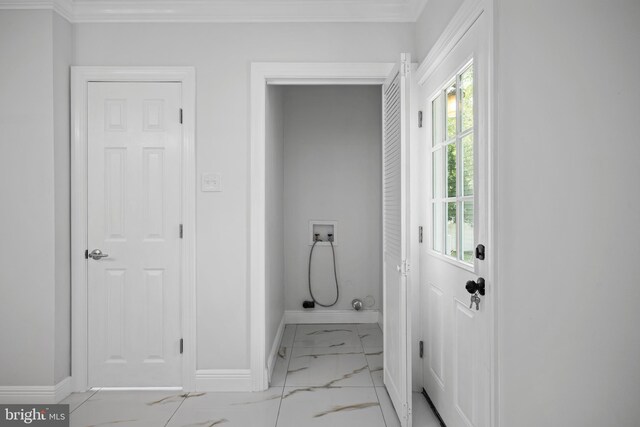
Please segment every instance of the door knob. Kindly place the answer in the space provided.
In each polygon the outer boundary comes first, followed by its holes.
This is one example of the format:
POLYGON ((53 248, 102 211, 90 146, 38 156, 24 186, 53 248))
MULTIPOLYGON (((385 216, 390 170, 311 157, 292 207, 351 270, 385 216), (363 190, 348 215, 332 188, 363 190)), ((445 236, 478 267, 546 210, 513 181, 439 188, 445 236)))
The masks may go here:
POLYGON ((480 277, 476 280, 478 281, 471 280, 467 281, 465 286, 467 291, 471 294, 475 294, 477 292, 481 295, 485 296, 485 282, 484 278, 480 277))
POLYGON ((99 260, 102 258, 108 257, 109 255, 104 253, 99 249, 95 249, 90 253, 87 256, 95 260, 99 260))

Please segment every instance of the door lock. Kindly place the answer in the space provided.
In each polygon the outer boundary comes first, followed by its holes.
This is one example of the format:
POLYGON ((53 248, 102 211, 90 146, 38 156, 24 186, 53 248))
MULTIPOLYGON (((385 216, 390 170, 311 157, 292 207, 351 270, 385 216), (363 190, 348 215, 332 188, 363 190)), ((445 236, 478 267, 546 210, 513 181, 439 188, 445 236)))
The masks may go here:
POLYGON ((480 295, 485 296, 485 282, 484 278, 480 277, 476 281, 472 280, 467 281, 465 287, 467 291, 471 294, 471 302, 469 308, 471 309, 474 303, 477 311, 479 309, 479 304, 481 301, 480 295))
POLYGON ((483 296, 485 295, 485 282, 484 278, 480 277, 476 281, 472 280, 467 281, 465 287, 467 291, 471 294, 475 294, 476 292, 483 296))
POLYGON ((93 259, 96 260, 100 260, 100 259, 108 257, 109 255, 104 253, 99 249, 94 249, 93 251, 88 254, 88 257, 93 259))

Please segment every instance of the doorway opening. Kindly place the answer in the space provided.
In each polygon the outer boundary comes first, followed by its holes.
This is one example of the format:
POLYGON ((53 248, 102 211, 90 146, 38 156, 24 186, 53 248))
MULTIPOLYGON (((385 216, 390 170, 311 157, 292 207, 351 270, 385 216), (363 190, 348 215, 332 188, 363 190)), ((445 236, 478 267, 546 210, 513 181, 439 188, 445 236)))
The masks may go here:
MULTIPOLYGON (((382 352, 382 331, 379 325, 382 311, 382 102, 380 85, 268 85, 266 92, 266 345, 269 372, 273 375, 279 347, 279 335, 298 329, 295 342, 283 347, 288 362, 292 349, 296 356, 319 350, 318 345, 344 355, 335 358, 350 361, 344 365, 345 371, 331 373, 339 377, 351 373, 349 383, 373 386, 368 370, 353 374, 351 369, 366 365, 365 354, 348 354, 363 350, 382 352), (334 329, 327 324, 338 324, 334 329)), ((317 386, 327 383, 331 378, 310 379, 314 366, 307 366, 306 372, 288 376, 288 385, 317 386)), ((281 381, 271 377, 271 384, 281 381)), ((383 385, 381 376, 377 385, 383 385)))
POLYGON ((253 64, 252 69, 251 225, 251 353, 253 390, 263 390, 277 383, 287 388, 322 388, 362 382, 361 388, 371 385, 376 407, 389 407, 402 426, 411 426, 411 376, 412 342, 408 303, 419 304, 406 289, 410 271, 407 231, 410 227, 408 201, 409 114, 410 62, 407 54, 398 64, 253 64), (343 256, 363 241, 369 245, 361 251, 372 254, 359 270, 348 264, 343 256), (377 142, 368 148, 352 144, 363 135, 343 136, 363 123, 377 123, 376 129, 363 126, 364 139, 377 142), (367 211, 348 218, 340 218, 330 210, 343 204, 367 211), (332 364, 338 370, 329 380, 319 367, 328 356, 345 362, 332 364), (357 197, 368 192, 381 200, 373 209, 357 197), (378 273, 377 283, 355 283, 368 273, 378 273), (377 167, 359 171, 372 156, 376 159, 377 167), (369 92, 368 107, 353 102, 369 92), (368 190, 352 191, 348 187, 355 183, 368 190), (370 109, 369 118, 358 117, 370 109), (335 273, 332 260, 334 252, 336 256, 335 273), (379 293, 384 303, 374 297, 379 293), (383 328, 376 324, 381 317, 383 328), (272 141, 282 139, 280 146, 272 141))

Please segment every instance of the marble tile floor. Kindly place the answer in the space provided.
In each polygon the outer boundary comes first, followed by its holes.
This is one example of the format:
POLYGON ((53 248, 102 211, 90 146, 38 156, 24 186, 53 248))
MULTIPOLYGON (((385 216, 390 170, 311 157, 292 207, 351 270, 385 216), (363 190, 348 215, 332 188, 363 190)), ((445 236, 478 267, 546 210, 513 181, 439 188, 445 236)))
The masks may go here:
MULTIPOLYGON (((339 427, 357 425, 371 427, 400 427, 399 422, 382 381, 382 332, 377 324, 344 324, 312 325, 286 325, 270 388, 263 392, 232 392, 186 393, 171 391, 126 391, 96 390, 73 394, 62 402, 70 404, 72 427, 132 426, 157 427, 214 427, 308 427, 320 426, 339 427)), ((413 393, 414 427, 439 427, 439 423, 421 394, 413 393)))

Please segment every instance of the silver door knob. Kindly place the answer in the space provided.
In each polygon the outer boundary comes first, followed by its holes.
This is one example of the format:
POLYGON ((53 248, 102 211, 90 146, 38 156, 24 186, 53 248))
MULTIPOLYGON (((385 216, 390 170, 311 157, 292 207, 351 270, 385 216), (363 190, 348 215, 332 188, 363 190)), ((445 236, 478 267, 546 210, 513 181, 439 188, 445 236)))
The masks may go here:
POLYGON ((95 260, 100 260, 101 258, 105 258, 109 256, 108 254, 102 253, 103 252, 99 249, 95 249, 90 253, 88 255, 89 257, 95 260))

